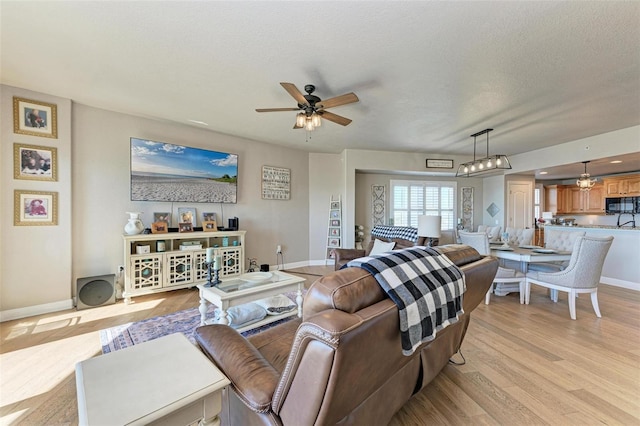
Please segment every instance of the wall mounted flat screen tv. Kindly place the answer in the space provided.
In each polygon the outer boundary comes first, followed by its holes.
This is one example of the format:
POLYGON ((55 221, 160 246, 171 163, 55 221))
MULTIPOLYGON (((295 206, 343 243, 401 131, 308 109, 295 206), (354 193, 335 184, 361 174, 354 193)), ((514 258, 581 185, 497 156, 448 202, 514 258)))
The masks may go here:
POLYGON ((131 138, 131 201, 156 201, 214 203, 236 203, 237 197, 238 155, 136 138, 131 138))

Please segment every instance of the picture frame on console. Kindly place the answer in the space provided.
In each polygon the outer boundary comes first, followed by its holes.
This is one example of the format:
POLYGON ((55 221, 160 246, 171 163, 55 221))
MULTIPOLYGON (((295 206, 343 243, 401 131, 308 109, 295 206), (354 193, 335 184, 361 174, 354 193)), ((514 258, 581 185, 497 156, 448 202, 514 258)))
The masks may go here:
POLYGON ((203 224, 206 221, 215 221, 217 220, 217 216, 215 212, 203 212, 202 215, 203 224))
POLYGON ((33 145, 14 143, 14 179, 49 181, 58 181, 57 172, 58 165, 57 154, 57 148, 33 145))
POLYGON ((153 234, 163 233, 167 233, 168 231, 168 223, 163 221, 159 221, 157 222, 153 222, 151 226, 151 230, 153 234))
POLYGON ((58 223, 58 192, 38 191, 14 190, 14 226, 56 226, 58 223))
POLYGON ((202 222, 202 227, 204 232, 216 232, 217 230, 217 223, 215 220, 211 221, 206 220, 202 222))
POLYGON ((153 215, 153 222, 166 222, 168 228, 169 227, 171 226, 171 213, 167 212, 154 212, 153 215))
POLYGON ((13 104, 14 133, 35 136, 52 138, 57 139, 57 106, 54 104, 17 97, 13 97, 13 104))
POLYGON ((193 224, 189 222, 181 222, 183 223, 179 223, 179 231, 180 233, 189 232, 193 232, 193 224))
POLYGON ((182 207, 178 209, 180 228, 182 228, 182 223, 191 223, 192 227, 196 227, 196 209, 192 207, 182 207))

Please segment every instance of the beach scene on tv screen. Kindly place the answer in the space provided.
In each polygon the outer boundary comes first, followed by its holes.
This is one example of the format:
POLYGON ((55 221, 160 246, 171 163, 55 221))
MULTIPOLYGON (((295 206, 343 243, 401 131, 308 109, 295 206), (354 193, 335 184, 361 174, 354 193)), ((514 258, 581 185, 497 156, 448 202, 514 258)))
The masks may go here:
POLYGON ((131 200, 136 201, 164 201, 210 203, 236 203, 237 193, 238 155, 142 139, 131 138, 131 200))

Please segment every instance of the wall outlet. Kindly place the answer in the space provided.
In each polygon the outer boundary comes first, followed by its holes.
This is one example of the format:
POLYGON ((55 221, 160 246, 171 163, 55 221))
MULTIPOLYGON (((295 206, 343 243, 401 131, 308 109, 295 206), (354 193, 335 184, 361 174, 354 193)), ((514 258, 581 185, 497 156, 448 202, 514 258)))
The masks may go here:
POLYGON ((277 245, 276 252, 276 254, 282 254, 282 249, 281 245, 277 245))
POLYGON ((119 273, 125 272, 124 271, 124 267, 125 266, 122 265, 118 266, 117 271, 119 273))

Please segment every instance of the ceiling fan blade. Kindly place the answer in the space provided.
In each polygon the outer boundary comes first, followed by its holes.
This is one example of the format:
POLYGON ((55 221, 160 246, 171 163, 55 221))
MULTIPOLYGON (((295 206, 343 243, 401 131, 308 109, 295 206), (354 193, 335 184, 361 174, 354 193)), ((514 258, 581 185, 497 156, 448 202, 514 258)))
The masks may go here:
POLYGON ((281 86, 299 103, 297 104, 305 105, 309 106, 309 104, 303 95, 295 85, 291 83, 281 82, 281 86))
POLYGON ((334 107, 351 103, 358 102, 359 99, 353 92, 345 94, 325 100, 323 100, 317 103, 318 108, 323 109, 334 107))
POLYGON ((323 111, 319 112, 322 118, 326 119, 335 123, 345 126, 351 123, 353 121, 352 120, 327 111, 323 111))
POLYGON ((256 112, 269 112, 288 111, 297 111, 300 109, 298 108, 264 108, 260 109, 256 109, 256 112))

